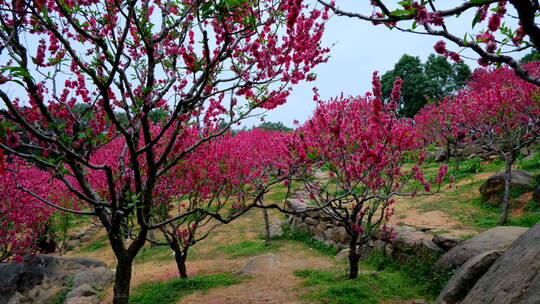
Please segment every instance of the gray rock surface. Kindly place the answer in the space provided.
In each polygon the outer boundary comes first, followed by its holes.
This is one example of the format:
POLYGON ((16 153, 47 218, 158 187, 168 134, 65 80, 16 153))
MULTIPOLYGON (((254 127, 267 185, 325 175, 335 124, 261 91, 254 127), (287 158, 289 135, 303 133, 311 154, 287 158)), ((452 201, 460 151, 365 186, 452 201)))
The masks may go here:
POLYGON ((76 288, 66 294, 66 299, 78 297, 86 297, 97 296, 96 292, 92 286, 88 284, 83 284, 76 288))
POLYGON ((475 256, 460 267, 445 286, 439 295, 436 300, 437 304, 459 304, 467 294, 467 293, 496 260, 501 255, 502 251, 493 250, 495 251, 488 251, 475 256))
POLYGON ((236 273, 238 275, 248 275, 260 273, 265 272, 273 268, 278 267, 282 264, 281 260, 278 256, 271 254, 267 254, 263 255, 257 256, 248 260, 236 273))
POLYGON ((4 287, 0 291, 0 303, 8 303, 12 297, 19 297, 18 303, 43 303, 49 298, 64 287, 70 277, 84 271, 95 268, 102 267, 106 267, 105 263, 94 259, 79 257, 68 258, 37 254, 33 256, 25 256, 25 262, 4 263, 0 264, 0 285, 4 287))
POLYGON ((436 267, 443 267, 452 266, 459 267, 475 256, 484 252, 494 250, 506 250, 512 243, 516 239, 525 232, 529 228, 509 226, 498 226, 481 233, 470 239, 459 244, 443 255, 436 263, 436 267))
MULTIPOLYGON (((482 195, 487 198, 491 197, 504 189, 504 171, 501 171, 487 179, 481 186, 479 190, 482 195)), ((533 181, 532 175, 526 172, 519 170, 512 170, 511 177, 511 187, 530 187, 533 181)))
POLYGON ((101 266, 96 268, 87 270, 79 273, 74 276, 73 282, 73 286, 78 287, 85 284, 89 284, 93 286, 103 287, 113 281, 114 275, 113 271, 109 268, 105 266, 101 266))
POLYGON ((516 239, 508 249, 489 269, 478 281, 470 291, 461 304, 536 304, 540 303, 540 222, 536 225, 516 239))

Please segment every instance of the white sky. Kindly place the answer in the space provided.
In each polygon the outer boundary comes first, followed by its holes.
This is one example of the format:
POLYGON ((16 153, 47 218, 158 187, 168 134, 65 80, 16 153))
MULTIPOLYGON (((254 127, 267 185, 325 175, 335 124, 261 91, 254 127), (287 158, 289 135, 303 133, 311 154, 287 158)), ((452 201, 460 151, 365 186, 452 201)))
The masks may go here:
MULTIPOLYGON (((291 127, 295 119, 302 122, 308 119, 316 105, 313 99, 312 87, 317 86, 323 100, 338 95, 342 92, 346 95, 359 95, 371 90, 371 80, 373 71, 379 71, 381 75, 386 71, 391 69, 403 54, 420 57, 422 61, 426 60, 429 54, 435 53, 433 46, 441 37, 412 34, 389 29, 382 25, 374 26, 368 22, 352 18, 333 16, 326 25, 326 30, 323 39, 325 47, 336 43, 330 52, 330 58, 327 63, 319 65, 315 70, 318 76, 316 81, 295 86, 287 103, 266 113, 265 121, 282 122, 291 127)), ((473 11, 453 20, 449 20, 447 24, 450 31, 463 38, 465 32, 476 33, 481 29, 485 29, 487 21, 471 30, 473 11)), ((367 5, 349 5, 353 2, 369 3, 368 0, 357 1, 352 0, 336 1, 341 8, 366 14, 371 14, 371 7, 367 5)), ((249 127, 260 123, 260 119, 253 119, 244 121, 243 126, 249 127)), ((450 0, 436 1, 449 7, 453 4, 459 4, 463 1, 450 0)), ((473 70, 477 67, 476 60, 464 60, 473 70)), ((448 49, 454 51, 460 50, 450 42, 446 42, 448 49)), ((474 54, 466 50, 463 54, 476 58, 474 54)))

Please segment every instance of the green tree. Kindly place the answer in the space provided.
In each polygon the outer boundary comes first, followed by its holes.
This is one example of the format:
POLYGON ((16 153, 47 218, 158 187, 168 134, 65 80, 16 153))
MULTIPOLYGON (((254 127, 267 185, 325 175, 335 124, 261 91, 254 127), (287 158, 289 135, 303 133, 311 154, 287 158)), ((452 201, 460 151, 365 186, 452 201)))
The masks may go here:
POLYGON ((258 128, 266 130, 287 131, 292 131, 292 128, 290 128, 285 125, 281 122, 264 122, 257 126, 257 128, 258 128))
POLYGON ((398 115, 405 117, 413 117, 428 101, 437 100, 443 97, 450 95, 463 87, 470 76, 471 70, 464 62, 451 63, 444 57, 431 54, 425 63, 422 63, 419 57, 412 56, 404 54, 394 66, 394 69, 387 71, 381 78, 381 82, 383 97, 389 100, 395 78, 400 77, 403 81, 398 115))
POLYGON ((540 61, 540 53, 536 50, 532 50, 530 53, 522 57, 520 61, 524 63, 527 62, 531 62, 540 61))

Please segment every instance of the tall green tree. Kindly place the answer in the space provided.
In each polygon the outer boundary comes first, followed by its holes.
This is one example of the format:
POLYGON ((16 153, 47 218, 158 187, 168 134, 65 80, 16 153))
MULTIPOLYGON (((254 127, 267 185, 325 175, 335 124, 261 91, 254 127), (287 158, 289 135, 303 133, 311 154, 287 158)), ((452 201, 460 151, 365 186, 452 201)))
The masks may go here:
POLYGON ((394 69, 388 71, 382 75, 381 81, 383 97, 385 100, 389 100, 395 78, 399 77, 403 80, 403 84, 399 101, 399 115, 405 117, 413 117, 427 102, 439 99, 452 94, 464 86, 469 77, 471 72, 469 67, 464 62, 451 63, 444 57, 431 54, 424 64, 419 57, 404 54, 394 66, 394 69))

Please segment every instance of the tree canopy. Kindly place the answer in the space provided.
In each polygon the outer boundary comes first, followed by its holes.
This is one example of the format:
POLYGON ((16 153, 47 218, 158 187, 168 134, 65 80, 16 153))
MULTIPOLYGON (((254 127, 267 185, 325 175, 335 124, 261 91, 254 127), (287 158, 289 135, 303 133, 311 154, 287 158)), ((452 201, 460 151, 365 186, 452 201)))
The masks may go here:
POLYGON ((383 74, 381 79, 382 91, 384 100, 389 100, 395 78, 399 77, 403 80, 402 95, 398 102, 399 103, 398 112, 400 116, 407 117, 412 117, 430 100, 437 100, 452 94, 464 86, 470 75, 470 68, 463 62, 450 63, 446 58, 432 54, 428 58, 425 63, 422 63, 419 57, 412 56, 404 54, 394 66, 394 69, 390 70, 383 74))

